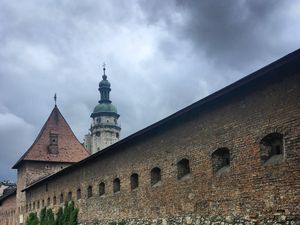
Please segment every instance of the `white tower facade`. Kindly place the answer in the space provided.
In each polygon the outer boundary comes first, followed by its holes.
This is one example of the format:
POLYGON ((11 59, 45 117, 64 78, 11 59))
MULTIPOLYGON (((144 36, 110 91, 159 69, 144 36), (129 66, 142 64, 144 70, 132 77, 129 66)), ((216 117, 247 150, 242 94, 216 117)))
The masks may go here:
POLYGON ((91 115, 92 121, 89 134, 85 135, 85 139, 84 144, 85 146, 92 154, 103 149, 116 142, 120 139, 120 134, 121 128, 117 121, 120 116, 117 112, 117 108, 111 103, 109 96, 111 90, 110 86, 111 86, 109 82, 105 73, 105 68, 104 66, 102 80, 99 84, 100 99, 94 109, 91 115))

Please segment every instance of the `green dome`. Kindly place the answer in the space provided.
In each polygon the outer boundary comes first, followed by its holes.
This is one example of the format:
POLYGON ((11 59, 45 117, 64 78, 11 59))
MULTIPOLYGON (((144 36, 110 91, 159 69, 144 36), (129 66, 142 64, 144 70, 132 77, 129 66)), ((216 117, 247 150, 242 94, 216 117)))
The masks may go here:
POLYGON ((117 113, 117 108, 113 105, 109 103, 101 103, 97 105, 96 105, 93 111, 93 113, 99 113, 106 112, 117 113))
POLYGON ((100 84, 99 82, 99 87, 110 87, 111 86, 109 81, 107 80, 101 80, 100 84))

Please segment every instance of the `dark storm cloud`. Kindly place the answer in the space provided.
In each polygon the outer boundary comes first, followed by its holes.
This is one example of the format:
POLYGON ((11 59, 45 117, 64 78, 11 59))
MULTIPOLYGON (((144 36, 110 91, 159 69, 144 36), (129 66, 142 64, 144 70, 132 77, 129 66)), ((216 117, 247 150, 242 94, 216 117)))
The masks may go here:
POLYGON ((76 1, 66 0, 58 2, 50 1, 22 1, 0 0, 0 179, 15 179, 15 172, 9 169, 32 143, 54 106, 53 96, 56 91, 58 95, 58 107, 81 142, 90 125, 90 114, 99 99, 98 84, 101 78, 101 64, 106 61, 108 78, 112 85, 111 99, 118 109, 122 126, 122 138, 176 111, 246 75, 262 66, 299 47, 300 34, 296 27, 299 20, 299 5, 277 1, 175 1, 171 0, 157 1, 124 1, 120 0, 106 1, 76 1))
MULTIPOLYGON (((147 20, 151 23, 157 23, 164 21, 166 25, 179 40, 183 39, 191 41, 197 52, 204 53, 207 58, 214 61, 220 66, 224 66, 236 69, 242 71, 244 67, 252 67, 253 64, 275 59, 297 48, 298 38, 292 40, 286 36, 295 35, 299 38, 299 29, 297 29, 297 21, 290 14, 294 7, 291 2, 281 1, 261 1, 257 0, 251 1, 180 1, 169 0, 160 5, 160 1, 144 1, 141 5, 147 16, 147 20), (288 26, 294 34, 284 32, 288 26)), ((166 40, 164 48, 172 49, 166 40)))

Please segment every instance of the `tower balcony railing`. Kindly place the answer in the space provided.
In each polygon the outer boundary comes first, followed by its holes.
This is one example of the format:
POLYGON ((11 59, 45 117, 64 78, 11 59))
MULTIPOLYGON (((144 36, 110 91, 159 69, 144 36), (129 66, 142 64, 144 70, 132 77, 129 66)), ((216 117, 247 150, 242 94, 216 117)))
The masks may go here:
POLYGON ((100 123, 94 124, 93 126, 94 130, 96 128, 114 128, 119 130, 121 129, 121 125, 120 123, 116 123, 104 122, 104 123, 102 122, 100 123))

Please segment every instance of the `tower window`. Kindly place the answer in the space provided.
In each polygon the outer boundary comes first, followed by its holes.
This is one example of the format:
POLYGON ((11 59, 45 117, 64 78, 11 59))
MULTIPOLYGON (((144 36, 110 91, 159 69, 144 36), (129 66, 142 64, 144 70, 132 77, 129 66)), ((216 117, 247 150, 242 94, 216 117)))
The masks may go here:
POLYGON ((47 200, 47 206, 50 206, 50 197, 48 197, 47 200))
POLYGON ((151 186, 157 185, 160 184, 161 180, 161 172, 160 168, 156 167, 152 169, 151 172, 151 186))
POLYGON ((274 156, 282 156, 283 154, 283 135, 279 133, 271 133, 264 137, 260 142, 260 150, 261 160, 264 162, 268 161, 268 160, 274 156))
POLYGON ((116 133, 116 138, 119 138, 119 133, 116 133))
POLYGON ((118 178, 114 179, 113 184, 113 192, 116 193, 120 191, 120 180, 121 179, 118 178))
POLYGON ((37 209, 41 208, 40 207, 40 201, 37 201, 37 209))
POLYGON ((46 201, 42 200, 42 208, 45 207, 45 202, 46 201))
POLYGON ((89 198, 93 196, 92 186, 88 186, 87 193, 87 197, 89 198))
POLYGON ((177 164, 177 178, 180 179, 189 174, 190 174, 190 170, 189 161, 188 159, 184 159, 180 160, 177 164))
POLYGON ((230 165, 230 153, 229 149, 224 147, 225 148, 220 148, 216 150, 212 153, 212 168, 214 173, 220 174, 228 170, 230 165))
POLYGON ((96 136, 99 137, 100 137, 100 132, 98 132, 100 131, 96 132, 96 136))
POLYGON ((135 173, 131 175, 131 180, 130 178, 131 182, 131 190, 137 189, 139 184, 138 176, 139 175, 135 173))
POLYGON ((81 199, 81 189, 79 189, 81 188, 77 189, 77 200, 80 199, 81 199))
POLYGON ((51 154, 58 154, 58 134, 51 132, 49 137, 50 139, 48 147, 48 153, 51 154))
POLYGON ((99 196, 101 196, 105 194, 105 183, 103 182, 102 181, 99 185, 99 196))

